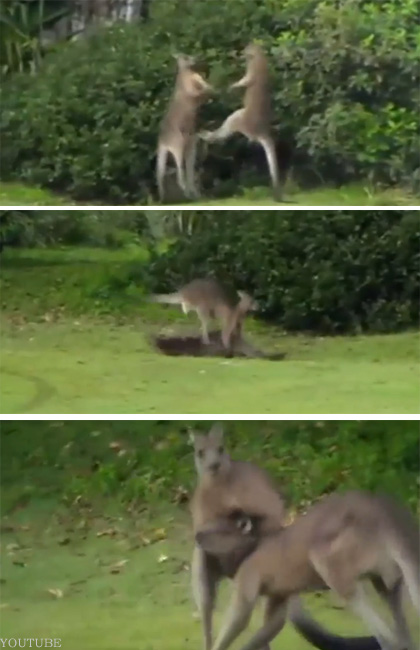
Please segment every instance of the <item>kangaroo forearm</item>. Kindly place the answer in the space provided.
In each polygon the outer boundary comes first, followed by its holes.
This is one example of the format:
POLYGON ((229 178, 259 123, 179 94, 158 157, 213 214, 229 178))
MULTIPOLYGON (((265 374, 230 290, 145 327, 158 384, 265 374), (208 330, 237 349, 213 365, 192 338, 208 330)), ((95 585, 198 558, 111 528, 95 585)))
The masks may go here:
POLYGON ((232 83, 232 88, 240 88, 248 86, 250 83, 252 78, 250 74, 245 74, 242 78, 233 84, 232 83))
POLYGON ((285 505, 280 497, 270 491, 263 493, 261 491, 256 495, 251 492, 244 494, 239 503, 240 508, 243 513, 248 516, 259 520, 258 532, 262 534, 266 534, 283 529, 286 512, 285 505))

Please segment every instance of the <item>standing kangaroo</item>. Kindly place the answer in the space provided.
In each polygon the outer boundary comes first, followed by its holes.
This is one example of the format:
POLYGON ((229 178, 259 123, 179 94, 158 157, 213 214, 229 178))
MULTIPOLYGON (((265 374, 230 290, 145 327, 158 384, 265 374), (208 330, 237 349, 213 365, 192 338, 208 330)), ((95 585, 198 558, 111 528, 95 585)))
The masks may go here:
MULTIPOLYGON (((231 460, 224 448, 222 426, 215 424, 207 435, 198 434, 192 435, 198 479, 198 485, 191 501, 191 509, 194 533, 200 539, 203 530, 210 529, 228 517, 229 527, 234 526, 235 535, 231 535, 231 546, 226 550, 221 545, 213 544, 209 553, 196 544, 193 552, 192 569, 192 582, 194 598, 202 620, 205 650, 212 648, 212 620, 217 588, 220 580, 226 577, 233 578, 247 557, 258 547, 259 540, 283 530, 286 512, 284 500, 267 474, 254 464, 231 460), (258 535, 252 530, 249 535, 244 535, 250 528, 245 525, 240 535, 232 519, 235 513, 251 514, 258 519, 258 535)), ((311 643, 322 650, 378 650, 379 646, 373 638, 361 638, 347 639, 330 634, 313 621, 296 605, 291 617, 293 623, 299 632, 311 643)), ((267 623, 272 619, 273 601, 268 600, 265 616, 267 623)), ((269 650, 268 642, 263 642, 256 646, 259 650, 269 650)))
POLYGON ((183 55, 176 55, 178 70, 173 94, 167 111, 161 124, 157 150, 157 162, 156 175, 160 200, 164 200, 164 182, 168 157, 169 152, 173 156, 176 165, 178 185, 187 197, 194 198, 198 196, 195 180, 195 168, 197 137, 196 132, 196 122, 198 110, 208 93, 212 91, 212 87, 194 70, 195 60, 191 57, 183 55))
POLYGON ((264 149, 275 197, 281 199, 281 193, 278 164, 275 144, 271 131, 271 122, 272 116, 268 61, 261 47, 255 44, 249 44, 244 52, 247 65, 244 77, 230 87, 233 88, 245 88, 243 108, 235 111, 224 121, 220 128, 214 131, 205 131, 200 133, 200 137, 207 142, 223 141, 235 133, 241 133, 251 142, 258 142, 264 149))
POLYGON ((208 328, 209 321, 214 317, 221 321, 222 327, 222 340, 224 348, 230 351, 235 339, 241 339, 243 321, 247 313, 256 309, 258 305, 246 292, 237 292, 237 295, 230 295, 220 283, 212 279, 196 279, 186 285, 176 292, 171 294, 155 295, 151 297, 151 301, 169 304, 180 304, 185 315, 190 311, 195 311, 200 319, 203 343, 207 345, 210 343, 208 328))
MULTIPOLYGON (((234 594, 226 622, 212 650, 227 650, 241 632, 246 628, 259 595, 267 596, 269 615, 262 627, 241 650, 258 650, 270 642, 282 629, 286 620, 287 604, 290 598, 303 592, 328 588, 338 594, 372 631, 382 650, 413 650, 417 647, 411 638, 403 609, 402 594, 404 585, 414 607, 420 612, 420 547, 418 526, 409 512, 389 498, 356 491, 331 495, 313 506, 306 515, 301 516, 290 526, 277 533, 265 536, 255 549, 242 563, 236 574, 234 594), (366 577, 370 579, 377 592, 388 605, 393 615, 395 629, 391 630, 371 606, 361 581, 366 577)), ((241 515, 235 523, 228 518, 221 524, 211 524, 196 535, 196 542, 208 553, 240 552, 241 548, 238 544, 238 525, 244 542, 244 548, 249 550, 249 537, 257 524, 254 518, 247 521, 241 515)))

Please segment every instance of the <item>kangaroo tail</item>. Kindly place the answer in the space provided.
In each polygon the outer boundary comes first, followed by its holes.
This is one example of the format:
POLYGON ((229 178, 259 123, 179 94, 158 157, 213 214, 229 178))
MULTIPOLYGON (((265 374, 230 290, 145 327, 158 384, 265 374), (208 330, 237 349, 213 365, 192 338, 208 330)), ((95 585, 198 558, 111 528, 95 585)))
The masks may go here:
POLYGON ((167 304, 181 304, 182 300, 181 296, 177 293, 170 294, 157 294, 150 296, 149 300, 152 302, 167 304))
POLYGON ((394 553, 394 558, 402 573, 404 582, 410 599, 413 606, 417 612, 420 612, 420 562, 418 553, 418 549, 414 552, 409 553, 415 549, 407 548, 402 552, 398 552, 394 553))
POLYGON ((305 640, 320 650, 380 650, 380 645, 375 637, 342 637, 329 632, 316 622, 310 616, 303 608, 300 599, 294 598, 290 601, 289 610, 289 618, 296 629, 305 640))
POLYGON ((420 613, 420 532, 418 524, 416 520, 408 509, 388 498, 387 497, 386 504, 391 521, 392 532, 389 536, 388 547, 388 551, 391 557, 400 569, 410 599, 414 608, 420 613))

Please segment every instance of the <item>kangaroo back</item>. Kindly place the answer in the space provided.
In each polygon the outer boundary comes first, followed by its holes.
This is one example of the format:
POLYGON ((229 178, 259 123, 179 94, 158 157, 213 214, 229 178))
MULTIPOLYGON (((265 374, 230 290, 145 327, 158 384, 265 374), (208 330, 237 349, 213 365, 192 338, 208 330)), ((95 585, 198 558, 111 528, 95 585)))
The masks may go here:
POLYGON ((257 45, 249 45, 244 52, 247 59, 247 75, 249 79, 244 98, 245 118, 246 125, 249 131, 254 135, 261 133, 267 133, 270 127, 271 113, 270 83, 268 61, 266 56, 261 47, 257 45))

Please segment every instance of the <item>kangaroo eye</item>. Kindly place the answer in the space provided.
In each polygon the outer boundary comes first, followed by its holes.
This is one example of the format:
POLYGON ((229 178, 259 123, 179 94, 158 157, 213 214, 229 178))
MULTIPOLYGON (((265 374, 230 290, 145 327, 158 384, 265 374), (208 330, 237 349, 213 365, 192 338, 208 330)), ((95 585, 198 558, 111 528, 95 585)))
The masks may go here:
POLYGON ((198 450, 197 454, 199 458, 203 458, 204 454, 204 451, 200 449, 201 450, 198 450))
POLYGON ((224 447, 222 446, 221 445, 218 449, 218 453, 221 455, 222 455, 224 451, 224 447))

